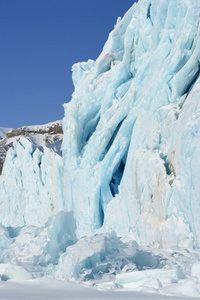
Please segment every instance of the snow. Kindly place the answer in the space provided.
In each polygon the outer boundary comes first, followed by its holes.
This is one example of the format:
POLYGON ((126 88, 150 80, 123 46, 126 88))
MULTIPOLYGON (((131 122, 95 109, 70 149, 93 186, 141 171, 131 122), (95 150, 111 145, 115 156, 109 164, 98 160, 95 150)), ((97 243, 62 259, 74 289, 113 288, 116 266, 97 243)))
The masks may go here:
POLYGON ((62 126, 62 121, 58 120, 56 121, 41 125, 27 126, 22 127, 23 129, 29 133, 30 131, 30 134, 28 134, 28 139, 38 147, 42 147, 48 144, 51 144, 55 142, 55 136, 57 141, 58 140, 62 141, 62 134, 57 134, 51 135, 51 133, 45 133, 41 134, 41 132, 48 132, 49 129, 55 126, 62 126))
MULTIPOLYGON (((190 1, 186 0, 139 0, 117 23, 97 60, 79 63, 72 67, 75 88, 71 102, 64 105, 65 115, 63 122, 63 143, 54 143, 53 138, 46 146, 46 134, 37 133, 41 127, 23 127, 31 132, 36 130, 36 135, 21 136, 13 141, 13 146, 7 153, 0 181, 0 255, 1 285, 2 291, 13 294, 6 287, 10 286, 17 290, 21 283, 13 280, 24 278, 36 278, 23 283, 23 294, 32 283, 43 293, 46 285, 51 282, 57 292, 59 286, 65 294, 65 286, 75 295, 88 298, 93 297, 127 297, 131 296, 153 298, 165 296, 175 296, 200 297, 200 218, 199 152, 200 80, 199 76, 200 56, 200 23, 199 19, 200 5, 199 0, 190 1), (77 289, 74 282, 88 287, 77 289), (99 293, 97 289, 109 291, 99 293)), ((43 125, 44 132, 51 125, 43 125)), ((45 291, 44 297, 48 297, 45 291)))
POLYGON ((177 270, 172 269, 170 270, 148 270, 131 272, 123 274, 120 274, 116 276, 116 283, 126 288, 136 288, 141 286, 154 287, 157 285, 160 289, 162 287, 164 283, 171 283, 175 280, 177 282, 179 278, 177 270))
MULTIPOLYGON (((103 299, 107 300, 114 299, 135 299, 152 300, 156 299, 159 300, 167 298, 161 295, 143 294, 132 291, 123 290, 113 291, 100 291, 93 288, 89 288, 84 286, 77 285, 76 283, 58 281, 50 279, 36 279, 38 280, 20 281, 16 281, 0 282, 0 299, 14 300, 29 299, 35 299, 48 300, 52 299, 56 300, 58 299, 62 300, 67 299, 71 300, 74 299, 80 299, 84 300, 93 299, 98 300, 103 299)), ((191 297, 187 298, 183 297, 170 297, 170 300, 184 300, 193 299, 191 297)))
POLYGON ((62 121, 58 120, 57 121, 48 123, 47 124, 31 126, 24 126, 20 128, 6 128, 0 127, 0 141, 2 138, 1 144, 0 142, 0 147, 4 146, 8 146, 12 144, 15 140, 19 141, 20 137, 24 136, 38 147, 43 147, 44 145, 51 144, 55 142, 55 140, 59 140, 62 141, 62 134, 52 134, 52 130, 50 130, 56 126, 58 126, 62 127, 62 121), (20 133, 17 134, 12 136, 6 136, 8 132, 9 135, 16 130, 20 133), (23 134, 19 134, 23 132, 25 133, 23 134))

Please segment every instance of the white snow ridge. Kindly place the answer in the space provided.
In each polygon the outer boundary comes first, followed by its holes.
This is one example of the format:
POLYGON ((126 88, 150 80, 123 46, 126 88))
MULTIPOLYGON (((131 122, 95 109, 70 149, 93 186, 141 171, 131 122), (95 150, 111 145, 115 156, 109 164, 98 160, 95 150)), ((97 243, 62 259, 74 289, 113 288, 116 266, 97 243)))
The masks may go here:
POLYGON ((32 138, 24 136, 14 142, 13 147, 8 150, 0 179, 0 299, 19 299, 32 297, 43 299, 122 299, 131 298, 160 299, 165 296, 174 297, 200 298, 200 141, 200 81, 199 77, 200 63, 200 0, 139 0, 117 23, 97 60, 80 63, 73 66, 73 80, 75 87, 71 102, 64 105, 65 115, 63 122, 63 141, 61 149, 58 144, 41 144, 32 138), (44 293, 48 284, 52 287, 44 293), (85 287, 76 286, 77 282, 85 287), (19 293, 19 286, 23 287, 19 293))

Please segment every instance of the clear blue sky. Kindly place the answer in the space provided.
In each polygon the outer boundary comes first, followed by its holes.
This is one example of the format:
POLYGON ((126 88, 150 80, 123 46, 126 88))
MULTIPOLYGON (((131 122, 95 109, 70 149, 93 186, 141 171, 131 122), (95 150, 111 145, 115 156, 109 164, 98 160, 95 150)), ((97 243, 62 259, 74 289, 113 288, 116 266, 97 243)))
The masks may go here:
POLYGON ((90 59, 96 59, 100 53, 107 38, 109 33, 113 28, 116 22, 118 16, 122 16, 132 5, 136 1, 132 0, 0 0, 0 119, 0 127, 19 127, 25 125, 29 125, 42 124, 60 119, 62 119, 64 114, 62 104, 70 101, 73 90, 73 86, 71 78, 71 67, 74 63, 90 59))

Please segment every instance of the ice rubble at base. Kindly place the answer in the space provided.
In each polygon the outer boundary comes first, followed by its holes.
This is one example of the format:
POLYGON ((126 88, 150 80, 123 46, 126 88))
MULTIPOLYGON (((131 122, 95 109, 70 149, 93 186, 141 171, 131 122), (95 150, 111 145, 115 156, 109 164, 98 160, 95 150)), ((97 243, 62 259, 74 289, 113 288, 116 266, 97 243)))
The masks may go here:
MULTIPOLYGON (((24 137, 9 150, 0 179, 0 212, 1 232, 0 263, 17 265, 35 277, 50 276, 60 279, 72 278, 93 284, 99 287, 104 287, 111 282, 112 287, 121 286, 148 290, 157 289, 164 294, 177 293, 192 296, 200 296, 200 256, 198 248, 192 249, 200 244, 200 204, 199 165, 200 147, 199 131, 200 125, 200 81, 199 77, 200 55, 200 1, 154 0, 141 0, 126 13, 123 19, 119 20, 110 35, 99 58, 95 61, 90 61, 73 65, 73 79, 75 87, 71 102, 64 105, 65 115, 63 122, 64 138, 62 146, 63 157, 45 145, 42 151, 24 137), (161 250, 141 248, 141 244, 144 248, 149 245, 156 247, 182 247, 190 250, 161 250)), ((2 265, 4 278, 16 276, 8 272, 10 265, 2 265)))
POLYGON ((49 218, 45 225, 41 227, 33 226, 25 226, 16 228, 0 226, 0 273, 1 281, 13 280, 27 280, 45 277, 63 280, 77 281, 87 286, 93 286, 101 290, 117 290, 120 288, 133 289, 139 291, 154 293, 165 295, 179 295, 200 297, 200 251, 197 249, 183 250, 176 248, 170 250, 147 248, 141 248, 135 241, 123 242, 114 232, 105 234, 97 234, 91 237, 83 237, 77 241, 76 233, 76 224, 72 213, 64 211, 49 218))

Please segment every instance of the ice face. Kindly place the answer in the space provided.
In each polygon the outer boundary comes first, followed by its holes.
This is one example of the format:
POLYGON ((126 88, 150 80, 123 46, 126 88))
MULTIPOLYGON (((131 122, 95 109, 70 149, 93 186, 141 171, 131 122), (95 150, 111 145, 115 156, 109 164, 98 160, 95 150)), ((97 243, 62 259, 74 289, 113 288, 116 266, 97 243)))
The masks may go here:
POLYGON ((1 214, 0 218, 2 225, 8 226, 39 225, 44 225, 48 218, 53 213, 64 209, 61 183, 62 171, 62 158, 51 148, 44 146, 43 151, 42 151, 23 136, 19 141, 15 141, 12 149, 8 151, 4 165, 2 175, 0 181, 0 204, 1 214))
POLYGON ((200 228, 199 175, 199 104, 198 100, 200 91, 199 74, 200 49, 199 22, 200 5, 199 0, 190 1, 164 0, 141 0, 133 5, 123 18, 118 20, 105 45, 102 52, 96 61, 90 60, 73 66, 73 80, 75 87, 71 102, 64 105, 65 115, 63 122, 64 137, 62 146, 63 158, 51 148, 45 147, 43 153, 23 137, 8 153, 0 181, 0 203, 1 211, 0 220, 4 226, 21 226, 25 224, 42 226, 51 215, 65 209, 74 213, 78 237, 114 231, 125 239, 134 239, 141 245, 155 245, 163 247, 199 245, 200 228))
POLYGON ((177 245, 190 245, 198 243, 199 229, 199 200, 198 127, 198 110, 199 82, 195 83, 199 75, 199 42, 199 0, 194 2, 169 0, 154 1, 142 0, 130 9, 110 34, 102 52, 96 61, 90 61, 73 66, 73 79, 75 87, 71 102, 65 106, 63 153, 64 163, 64 194, 67 209, 74 211, 79 236, 107 231, 114 229, 118 235, 134 237, 140 244, 157 244, 162 246, 177 245))

